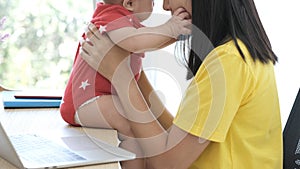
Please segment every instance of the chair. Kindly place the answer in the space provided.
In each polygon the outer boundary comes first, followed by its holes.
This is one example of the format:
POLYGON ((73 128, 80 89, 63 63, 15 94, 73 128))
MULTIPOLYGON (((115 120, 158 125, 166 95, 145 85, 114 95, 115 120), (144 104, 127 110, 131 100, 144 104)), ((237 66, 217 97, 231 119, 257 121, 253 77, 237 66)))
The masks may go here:
POLYGON ((283 154, 284 152, 283 159, 283 169, 300 169, 300 88, 299 90, 287 121, 283 132, 283 154))

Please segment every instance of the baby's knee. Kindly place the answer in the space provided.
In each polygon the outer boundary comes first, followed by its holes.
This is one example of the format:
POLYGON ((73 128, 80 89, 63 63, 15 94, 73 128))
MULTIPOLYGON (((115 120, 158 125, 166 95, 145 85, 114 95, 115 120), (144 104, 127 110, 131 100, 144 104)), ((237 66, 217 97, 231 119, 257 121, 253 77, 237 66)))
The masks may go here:
POLYGON ((122 135, 119 137, 134 137, 134 135, 129 123, 127 123, 123 125, 119 125, 119 130, 117 129, 120 135, 122 135))
POLYGON ((120 138, 121 142, 119 146, 123 148, 136 154, 137 157, 143 157, 143 152, 138 142, 137 138, 131 137, 124 137, 122 141, 120 138))

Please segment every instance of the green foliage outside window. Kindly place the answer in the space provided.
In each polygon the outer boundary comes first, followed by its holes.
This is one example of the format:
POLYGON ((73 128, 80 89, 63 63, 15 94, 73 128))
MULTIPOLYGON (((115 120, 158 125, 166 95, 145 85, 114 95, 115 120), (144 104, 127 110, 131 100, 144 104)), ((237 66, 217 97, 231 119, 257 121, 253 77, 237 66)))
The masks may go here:
POLYGON ((92 1, 56 0, 36 0, 26 1, 16 0, 12 1, 9 0, 0 2, 0 18, 6 15, 6 21, 2 31, 11 34, 4 42, 0 42, 0 84, 10 88, 21 89, 27 88, 56 89, 63 89, 66 85, 73 62, 77 46, 85 25, 84 23, 90 19, 93 12, 93 6, 92 1))

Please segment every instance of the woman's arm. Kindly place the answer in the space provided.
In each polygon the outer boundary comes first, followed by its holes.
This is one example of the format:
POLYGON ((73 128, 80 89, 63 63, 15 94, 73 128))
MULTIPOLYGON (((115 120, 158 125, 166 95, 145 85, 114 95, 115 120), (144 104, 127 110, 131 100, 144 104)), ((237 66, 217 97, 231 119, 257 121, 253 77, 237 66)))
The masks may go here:
POLYGON ((125 113, 130 122, 131 128, 137 138, 143 138, 138 140, 143 150, 146 157, 148 157, 149 165, 154 168, 180 168, 184 169, 189 167, 200 155, 210 142, 190 134, 182 130, 176 126, 172 125, 169 132, 164 129, 149 108, 138 86, 128 65, 123 62, 115 72, 111 82, 116 89, 122 105, 125 109, 125 113))
POLYGON ((168 111, 157 95, 152 86, 148 80, 146 75, 143 70, 141 73, 140 79, 138 81, 138 85, 140 89, 142 94, 146 101, 150 109, 155 115, 155 116, 164 129, 167 130, 170 128, 173 123, 173 119, 174 119, 170 112, 168 111))
MULTIPOLYGON (((93 31, 87 34, 90 41, 89 43, 83 43, 82 46, 81 56, 90 64, 97 68, 99 72, 111 81, 117 92, 122 105, 125 111, 125 115, 129 119, 131 128, 136 138, 137 137, 145 155, 149 161, 148 165, 152 168, 165 168, 163 169, 173 168, 186 169, 195 161, 207 146, 210 142, 201 139, 186 132, 171 124, 170 130, 166 131, 147 104, 147 99, 144 99, 144 95, 149 95, 151 89, 147 88, 141 90, 135 80, 127 61, 122 52, 120 52, 120 56, 116 55, 118 53, 118 49, 114 48, 110 51, 114 57, 111 57, 106 54, 100 53, 106 49, 104 47, 113 45, 114 44, 109 45, 109 41, 107 37, 100 35, 97 30, 91 26, 93 31), (98 63, 101 61, 102 68, 98 68, 94 63, 98 63), (104 41, 106 42, 106 46, 101 43, 104 41)), ((156 102, 149 102, 153 104, 156 102)))

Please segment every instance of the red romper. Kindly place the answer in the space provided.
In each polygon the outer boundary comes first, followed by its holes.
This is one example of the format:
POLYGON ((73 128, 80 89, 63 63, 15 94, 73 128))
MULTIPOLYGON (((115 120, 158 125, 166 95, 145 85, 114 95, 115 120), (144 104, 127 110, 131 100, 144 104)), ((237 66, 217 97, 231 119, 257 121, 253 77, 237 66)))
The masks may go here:
MULTIPOLYGON (((82 104, 91 99, 97 96, 106 95, 116 94, 110 82, 86 63, 79 54, 80 45, 78 45, 72 71, 68 82, 65 91, 62 103, 60 107, 60 112, 63 119, 68 123, 72 125, 79 126, 79 124, 76 124, 74 118, 76 111, 82 104)), ((112 5, 108 4, 98 3, 91 22, 97 26, 99 30, 107 32, 124 27, 133 27, 138 28, 143 27, 138 19, 130 12, 122 6, 118 5, 112 5)), ((143 53, 137 54, 132 52, 130 62, 132 70, 135 75, 135 78, 138 80, 142 66, 142 59, 145 55, 143 53)))

